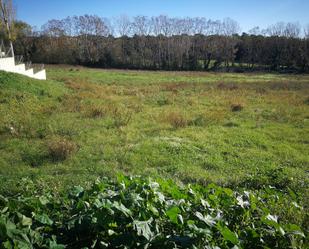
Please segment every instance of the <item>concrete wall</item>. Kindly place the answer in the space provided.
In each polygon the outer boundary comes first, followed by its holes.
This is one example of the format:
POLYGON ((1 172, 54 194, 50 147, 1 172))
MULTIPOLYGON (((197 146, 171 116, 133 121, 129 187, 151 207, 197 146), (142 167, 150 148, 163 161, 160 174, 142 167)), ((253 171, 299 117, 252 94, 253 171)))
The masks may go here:
POLYGON ((7 57, 5 58, 0 58, 0 70, 21 74, 29 77, 41 80, 46 80, 46 71, 44 70, 42 70, 36 73, 34 73, 33 69, 30 69, 26 70, 25 64, 20 64, 16 65, 13 57, 7 57))

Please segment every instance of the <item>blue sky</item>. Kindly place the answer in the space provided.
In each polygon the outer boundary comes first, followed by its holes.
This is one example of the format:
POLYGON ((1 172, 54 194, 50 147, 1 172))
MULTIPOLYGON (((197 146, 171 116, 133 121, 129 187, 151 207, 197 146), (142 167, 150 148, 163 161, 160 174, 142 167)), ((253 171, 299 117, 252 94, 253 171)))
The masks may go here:
POLYGON ((162 14, 166 14, 170 16, 181 17, 187 16, 194 17, 204 17, 214 19, 221 19, 228 17, 238 21, 243 31, 246 31, 255 26, 266 27, 279 21, 290 22, 298 22, 303 25, 309 23, 309 0, 13 0, 17 6, 17 11, 18 19, 23 20, 32 25, 39 27, 47 21, 51 19, 60 19, 68 16, 88 14, 95 14, 104 17, 114 17, 122 14, 126 14, 130 16, 141 15, 152 16, 162 14))

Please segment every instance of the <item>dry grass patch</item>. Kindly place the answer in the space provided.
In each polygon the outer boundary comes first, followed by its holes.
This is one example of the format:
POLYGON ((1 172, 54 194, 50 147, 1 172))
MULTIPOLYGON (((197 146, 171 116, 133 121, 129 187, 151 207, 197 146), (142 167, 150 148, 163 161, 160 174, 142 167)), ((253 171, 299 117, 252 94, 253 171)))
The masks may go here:
POLYGON ((83 106, 83 111, 85 116, 91 118, 101 118, 105 116, 106 112, 103 106, 96 104, 91 104, 83 106))
POLYGON ((217 85, 217 89, 222 90, 231 90, 229 91, 234 90, 238 90, 239 88, 239 87, 237 84, 233 83, 220 83, 217 85))
POLYGON ((224 120, 227 115, 227 111, 224 109, 215 109, 213 110, 208 110, 194 117, 189 123, 190 125, 197 126, 201 126, 213 125, 223 123, 224 120))
POLYGON ((77 150, 77 146, 74 142, 67 139, 63 137, 57 136, 56 136, 49 138, 49 139, 47 143, 48 153, 50 157, 53 161, 63 161, 67 159, 77 150))
POLYGON ((82 99, 80 96, 76 95, 71 95, 67 94, 60 98, 59 97, 59 101, 62 105, 62 107, 63 111, 74 112, 81 112, 82 108, 82 99))
POLYGON ((86 98, 96 98, 94 99, 106 97, 108 95, 113 91, 109 86, 105 86, 92 83, 84 79, 79 79, 79 81, 77 81, 67 80, 65 83, 68 88, 78 93, 81 97, 86 98))
POLYGON ((127 126, 131 120, 133 116, 133 111, 124 106, 118 106, 114 103, 110 103, 105 106, 105 111, 113 120, 113 127, 119 128, 123 126, 127 126))
POLYGON ((189 123, 189 121, 184 114, 177 111, 171 111, 173 112, 165 113, 163 119, 163 120, 168 123, 174 128, 176 129, 178 128, 182 128, 186 127, 189 123))

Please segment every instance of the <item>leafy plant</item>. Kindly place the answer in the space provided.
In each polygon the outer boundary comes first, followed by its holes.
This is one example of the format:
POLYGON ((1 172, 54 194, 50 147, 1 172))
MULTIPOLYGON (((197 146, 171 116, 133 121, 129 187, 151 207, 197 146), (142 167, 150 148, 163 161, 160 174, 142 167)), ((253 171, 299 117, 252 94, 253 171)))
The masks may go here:
MULTIPOLYGON (((145 179, 138 177, 129 177, 119 176, 117 181, 106 179, 97 180, 88 190, 78 186, 65 193, 56 194, 47 188, 38 190, 33 187, 33 183, 28 181, 23 182, 31 185, 21 194, 15 197, 7 197, 0 196, 0 239, 2 243, 1 248, 173 248, 306 248, 307 243, 304 233, 299 225, 281 221, 281 217, 277 216, 272 207, 274 201, 280 202, 284 198, 293 198, 280 191, 270 188, 258 191, 234 191, 211 184, 205 187, 199 185, 179 187, 170 181, 145 179)), ((302 207, 294 205, 294 211, 302 207)))

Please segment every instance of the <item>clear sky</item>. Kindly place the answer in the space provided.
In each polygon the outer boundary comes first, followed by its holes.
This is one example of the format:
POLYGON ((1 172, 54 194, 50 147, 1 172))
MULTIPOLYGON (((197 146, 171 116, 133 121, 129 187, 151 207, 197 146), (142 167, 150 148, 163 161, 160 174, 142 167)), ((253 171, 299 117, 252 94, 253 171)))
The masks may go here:
POLYGON ((204 17, 212 19, 221 19, 228 17, 238 21, 243 31, 246 31, 255 26, 259 26, 264 28, 279 21, 290 22, 298 22, 303 25, 309 23, 309 0, 13 0, 17 6, 17 11, 18 19, 25 21, 33 26, 41 27, 47 21, 51 19, 60 19, 65 17, 74 15, 93 14, 104 17, 113 17, 125 14, 129 16, 140 15, 153 16, 163 14, 175 17, 183 17, 187 16, 194 17, 204 17))

